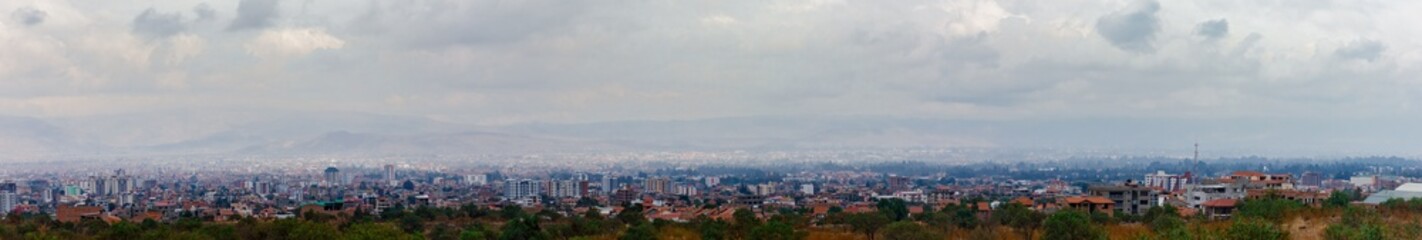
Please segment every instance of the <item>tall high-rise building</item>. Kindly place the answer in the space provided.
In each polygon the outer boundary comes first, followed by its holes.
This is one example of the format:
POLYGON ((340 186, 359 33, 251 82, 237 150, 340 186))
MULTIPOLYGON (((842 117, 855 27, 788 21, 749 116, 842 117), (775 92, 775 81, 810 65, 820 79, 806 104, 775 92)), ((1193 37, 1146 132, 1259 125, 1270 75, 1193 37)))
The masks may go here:
POLYGON ((107 179, 102 177, 94 176, 90 176, 90 182, 92 182, 92 188, 93 188, 91 192, 96 195, 105 195, 109 194, 108 189, 107 179))
POLYGON ((1317 172, 1306 172, 1301 174, 1300 181, 1300 185, 1311 187, 1318 187, 1322 186, 1323 178, 1321 174, 1317 172))
POLYGON ((16 192, 12 191, 0 191, 0 213, 7 215, 19 204, 18 200, 18 196, 16 192))
POLYGON ((393 165, 388 164, 384 166, 384 178, 387 183, 388 184, 392 186, 399 184, 396 180, 395 172, 394 167, 393 165))
POLYGON ((653 193, 672 193, 671 184, 671 180, 666 177, 653 177, 646 180, 644 185, 646 192, 653 193))
POLYGON ((542 182, 537 180, 523 179, 509 179, 505 181, 504 197, 508 199, 512 199, 538 196, 542 188, 542 182))
POLYGON ((586 182, 577 180, 556 180, 554 181, 550 181, 549 188, 549 195, 555 197, 582 197, 585 191, 586 182))
POLYGON ((472 174, 465 176, 465 180, 469 185, 480 186, 488 184, 488 175, 484 174, 472 174))
POLYGON ((609 194, 613 192, 617 187, 613 183, 613 176, 609 174, 603 174, 602 177, 600 187, 604 194, 609 194))
POLYGON ((3 182, 5 183, 0 183, 0 192, 8 191, 9 192, 17 192, 18 188, 17 184, 12 182, 3 182))
POLYGON ((1184 190, 1189 178, 1188 176, 1172 174, 1168 174, 1163 171, 1158 171, 1155 173, 1147 174, 1143 182, 1146 187, 1158 188, 1167 192, 1172 192, 1180 190, 1184 190))
POLYGON ((337 168, 333 167, 329 167, 324 170, 324 180, 328 186, 336 186, 341 185, 342 179, 340 172, 337 168))

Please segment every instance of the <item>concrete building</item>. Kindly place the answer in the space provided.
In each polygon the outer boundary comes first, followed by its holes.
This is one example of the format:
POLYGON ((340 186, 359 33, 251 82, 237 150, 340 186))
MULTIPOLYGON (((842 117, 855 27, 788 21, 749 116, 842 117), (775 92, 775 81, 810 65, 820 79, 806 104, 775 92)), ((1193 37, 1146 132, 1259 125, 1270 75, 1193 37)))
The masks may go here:
POLYGON ((646 179, 644 187, 646 192, 651 193, 672 193, 672 189, 671 180, 665 177, 655 177, 646 179))
POLYGON ((1243 183, 1246 188, 1253 189, 1275 189, 1279 190, 1286 189, 1293 189, 1293 179, 1291 174, 1268 174, 1260 172, 1250 171, 1236 171, 1220 180, 1223 182, 1236 182, 1243 183))
POLYGON ((1243 183, 1239 182, 1226 182, 1215 180, 1207 180, 1197 184, 1188 185, 1184 198, 1189 207, 1195 209, 1202 209, 1203 203, 1219 199, 1243 199, 1248 195, 1243 183))
POLYGON ((550 181, 549 188, 549 196, 554 197, 582 197, 586 192, 586 181, 570 180, 556 180, 554 181, 550 181))
POLYGON ((509 199, 514 199, 530 197, 536 197, 541 194, 542 182, 537 180, 523 179, 510 179, 505 181, 505 186, 503 194, 504 198, 509 199))
POLYGON ((1149 187, 1139 186, 1127 183, 1129 185, 1101 185, 1088 187, 1088 192, 1090 196, 1097 196, 1109 199, 1114 203, 1115 210, 1134 215, 1140 215, 1145 214, 1148 209, 1154 206, 1158 206, 1161 201, 1159 191, 1149 187))
POLYGON ((340 172, 337 168, 333 167, 327 167, 323 172, 323 182, 328 186, 338 186, 342 185, 343 179, 340 172))
POLYGON ((1148 174, 1145 177, 1143 182, 1145 187, 1151 187, 1160 189, 1166 192, 1172 192, 1182 190, 1184 190, 1189 178, 1190 178, 1189 173, 1184 175, 1168 174, 1164 171, 1157 171, 1156 173, 1148 174))
POLYGON ((384 166, 384 179, 386 183, 390 186, 394 186, 400 184, 396 179, 394 166, 389 164, 384 166))

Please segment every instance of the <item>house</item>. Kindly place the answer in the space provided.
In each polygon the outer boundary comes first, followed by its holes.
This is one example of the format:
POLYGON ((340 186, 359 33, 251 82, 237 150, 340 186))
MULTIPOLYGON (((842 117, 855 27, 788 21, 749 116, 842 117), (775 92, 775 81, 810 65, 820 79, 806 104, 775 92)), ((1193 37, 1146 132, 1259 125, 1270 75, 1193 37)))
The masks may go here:
POLYGON ((1160 191, 1154 188, 1141 186, 1130 183, 1123 185, 1101 185, 1088 187, 1089 195, 1110 199, 1114 204, 1115 210, 1134 215, 1142 215, 1146 213, 1149 208, 1160 205, 1160 201, 1159 197, 1160 191))
POLYGON ((1188 185, 1186 191, 1183 196, 1186 204, 1191 208, 1203 210, 1203 203, 1220 199, 1242 199, 1247 196, 1247 192, 1243 182, 1214 180, 1203 180, 1200 184, 1188 185))
POLYGON ((70 223, 77 223, 85 219, 100 219, 103 209, 97 206, 71 206, 59 205, 56 210, 56 218, 59 222, 70 223))
POLYGON ((1096 196, 1074 196, 1072 197, 1064 197, 1062 200, 1062 205, 1064 205, 1066 209, 1072 209, 1090 213, 1104 213, 1112 216, 1115 208, 1115 201, 1104 197, 1096 196))
POLYGON ((1219 180, 1223 182, 1238 183, 1243 183, 1247 189, 1273 189, 1277 190, 1286 189, 1293 189, 1293 179, 1291 174, 1269 174, 1252 171, 1236 171, 1229 175, 1219 180))
POLYGON ((1209 201, 1202 203, 1203 211, 1206 216, 1213 219, 1229 219, 1239 204, 1239 199, 1222 198, 1209 201))

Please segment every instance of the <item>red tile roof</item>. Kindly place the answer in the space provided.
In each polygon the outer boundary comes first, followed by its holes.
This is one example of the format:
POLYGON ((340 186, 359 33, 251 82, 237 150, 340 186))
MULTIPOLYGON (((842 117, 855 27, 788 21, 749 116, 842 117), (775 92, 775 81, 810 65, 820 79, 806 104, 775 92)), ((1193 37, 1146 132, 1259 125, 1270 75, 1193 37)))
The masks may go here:
POLYGON ((1206 207, 1235 207, 1238 203, 1238 199, 1217 199, 1215 200, 1207 201, 1201 204, 1206 207))

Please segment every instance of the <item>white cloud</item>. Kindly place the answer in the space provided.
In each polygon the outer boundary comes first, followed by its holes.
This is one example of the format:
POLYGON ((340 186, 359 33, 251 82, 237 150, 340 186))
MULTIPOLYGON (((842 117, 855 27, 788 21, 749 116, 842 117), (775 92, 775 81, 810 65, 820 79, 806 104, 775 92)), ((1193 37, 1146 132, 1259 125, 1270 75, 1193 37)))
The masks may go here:
POLYGON ((327 50, 340 49, 345 46, 345 41, 328 34, 323 30, 311 28, 281 28, 265 30, 261 34, 244 45, 249 54, 262 58, 287 58, 304 56, 318 50, 327 50))

